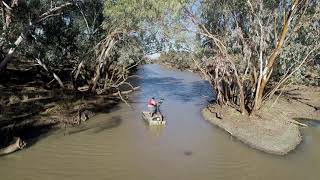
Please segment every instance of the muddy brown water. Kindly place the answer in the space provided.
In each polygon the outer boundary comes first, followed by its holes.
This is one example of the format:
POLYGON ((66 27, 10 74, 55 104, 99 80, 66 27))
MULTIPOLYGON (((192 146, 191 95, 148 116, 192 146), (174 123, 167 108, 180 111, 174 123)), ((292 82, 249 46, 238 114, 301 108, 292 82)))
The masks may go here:
POLYGON ((299 180, 303 179, 316 180, 320 179, 320 128, 314 127, 303 130, 304 140, 297 150, 285 156, 273 156, 252 149, 244 145, 221 130, 211 125, 201 117, 200 111, 207 103, 210 98, 210 86, 198 76, 192 73, 165 69, 157 65, 146 65, 138 71, 142 78, 139 82, 141 90, 135 94, 131 100, 131 108, 122 104, 109 114, 99 114, 83 126, 58 130, 45 137, 29 148, 0 158, 0 180, 20 179, 29 180, 42 179, 42 180, 71 179, 86 180, 90 179, 113 180, 165 180, 186 180, 190 179, 213 180, 221 179, 256 180, 282 179, 299 180), (168 123, 165 127, 149 127, 141 120, 141 111, 145 109, 147 98, 151 96, 165 99, 161 109, 168 123))

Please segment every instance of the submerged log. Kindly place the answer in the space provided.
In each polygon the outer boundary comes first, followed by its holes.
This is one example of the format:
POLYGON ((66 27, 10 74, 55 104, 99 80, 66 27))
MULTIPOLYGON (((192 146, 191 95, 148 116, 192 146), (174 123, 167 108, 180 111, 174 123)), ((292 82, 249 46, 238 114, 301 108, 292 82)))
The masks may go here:
POLYGON ((19 138, 15 138, 14 143, 13 143, 10 145, 4 148, 0 149, 0 156, 12 153, 18 150, 23 149, 26 145, 26 143, 18 137, 19 138))
MULTIPOLYGON (((133 89, 125 91, 122 91, 120 92, 122 95, 126 95, 131 93, 139 89, 141 87, 139 86, 135 87, 133 89)), ((112 93, 111 96, 118 96, 119 94, 119 92, 116 92, 117 93, 112 93)))

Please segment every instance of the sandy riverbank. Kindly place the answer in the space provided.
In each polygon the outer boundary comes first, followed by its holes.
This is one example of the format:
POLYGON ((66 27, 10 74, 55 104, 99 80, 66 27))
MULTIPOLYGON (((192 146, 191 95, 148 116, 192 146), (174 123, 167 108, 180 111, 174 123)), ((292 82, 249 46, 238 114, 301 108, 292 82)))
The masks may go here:
POLYGON ((251 147, 272 154, 283 155, 288 153, 296 148, 300 144, 303 139, 300 132, 300 127, 309 128, 300 125, 297 121, 308 124, 308 121, 320 121, 320 115, 319 109, 320 101, 320 87, 294 87, 287 95, 278 99, 276 103, 273 100, 269 102, 257 113, 251 116, 243 115, 231 108, 224 108, 220 109, 213 106, 203 109, 202 113, 205 119, 217 126, 221 128, 251 147), (224 115, 222 119, 216 118, 216 111, 224 115))

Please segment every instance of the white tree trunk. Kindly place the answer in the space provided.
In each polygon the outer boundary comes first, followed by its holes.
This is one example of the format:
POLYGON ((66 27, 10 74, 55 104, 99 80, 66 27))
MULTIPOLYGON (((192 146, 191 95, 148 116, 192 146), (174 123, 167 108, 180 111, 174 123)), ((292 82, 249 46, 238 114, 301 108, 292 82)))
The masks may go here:
POLYGON ((20 45, 24 38, 23 39, 23 34, 21 34, 17 39, 14 44, 14 47, 10 48, 9 51, 3 61, 1 61, 0 66, 0 72, 4 70, 8 62, 11 60, 14 53, 16 49, 16 47, 20 45))

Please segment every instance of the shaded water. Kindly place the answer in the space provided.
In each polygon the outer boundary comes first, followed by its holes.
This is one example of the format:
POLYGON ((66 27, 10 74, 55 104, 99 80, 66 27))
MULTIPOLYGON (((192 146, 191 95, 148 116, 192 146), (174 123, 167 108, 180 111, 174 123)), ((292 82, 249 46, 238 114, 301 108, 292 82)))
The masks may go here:
POLYGON ((122 104, 112 113, 98 115, 86 124, 79 127, 69 128, 65 131, 59 130, 44 138, 31 147, 19 152, 0 158, 0 174, 1 180, 12 179, 76 179, 80 180, 85 179, 140 180, 144 179, 148 180, 165 179, 179 180, 198 179, 205 180, 230 179, 247 180, 266 179, 315 180, 320 178, 320 128, 310 128, 303 130, 305 137, 303 144, 294 152, 283 157, 268 155, 249 148, 219 129, 206 122, 201 116, 200 111, 207 103, 210 98, 210 87, 195 74, 165 69, 157 65, 147 65, 138 71, 142 78, 140 82, 141 90, 135 94, 131 101, 132 108, 122 104), (164 128, 157 127, 149 128, 141 119, 141 111, 145 109, 147 98, 153 96, 160 98, 164 96, 165 100, 161 107, 163 113, 168 124, 164 128))

